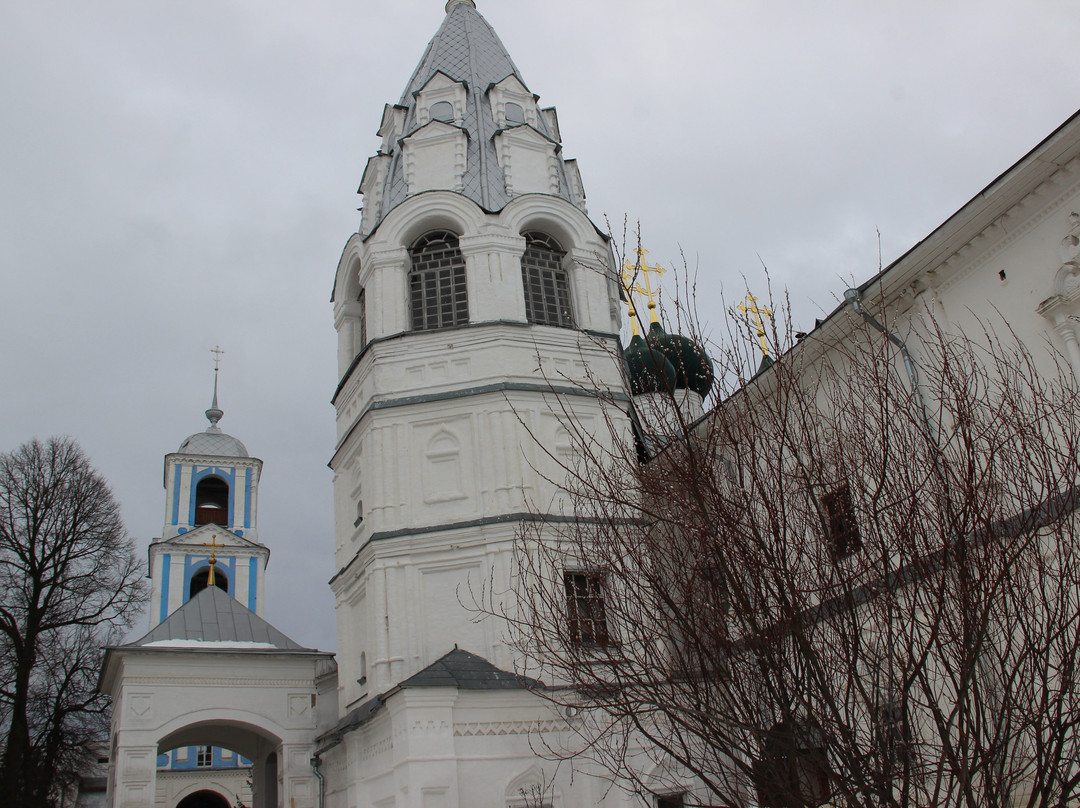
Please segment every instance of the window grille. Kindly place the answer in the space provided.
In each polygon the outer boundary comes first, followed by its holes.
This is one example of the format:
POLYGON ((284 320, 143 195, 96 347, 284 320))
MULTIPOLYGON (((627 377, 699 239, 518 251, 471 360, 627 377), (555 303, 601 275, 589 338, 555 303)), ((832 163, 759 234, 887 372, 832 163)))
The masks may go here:
POLYGON ((574 327, 570 301, 568 275, 563 266, 565 253, 551 237, 541 233, 525 233, 526 248, 521 260, 527 319, 530 323, 563 327, 574 327))
POLYGON ((567 571, 564 578, 567 598, 567 608, 569 635, 570 642, 579 646, 606 647, 612 643, 607 623, 603 573, 598 571, 567 571))
POLYGON ((411 319, 412 329, 417 331, 464 325, 468 323, 468 305, 465 266, 465 262, 458 245, 458 238, 450 232, 436 231, 423 236, 410 250, 411 268, 409 275, 411 319))

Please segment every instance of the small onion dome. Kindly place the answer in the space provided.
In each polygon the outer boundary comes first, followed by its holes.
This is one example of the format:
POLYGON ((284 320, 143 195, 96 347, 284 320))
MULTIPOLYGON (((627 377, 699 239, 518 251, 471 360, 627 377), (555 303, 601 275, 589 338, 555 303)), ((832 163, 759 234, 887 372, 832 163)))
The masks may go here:
POLYGON ((707 396, 715 379, 713 363, 703 348, 688 337, 666 334, 659 323, 652 323, 647 338, 649 344, 661 350, 676 370, 675 387, 679 389, 691 389, 703 398, 707 396))
POLYGON ((670 391, 674 388, 677 376, 676 368, 667 358, 664 351, 658 346, 651 346, 639 335, 635 335, 623 353, 629 374, 632 394, 639 394, 670 391))

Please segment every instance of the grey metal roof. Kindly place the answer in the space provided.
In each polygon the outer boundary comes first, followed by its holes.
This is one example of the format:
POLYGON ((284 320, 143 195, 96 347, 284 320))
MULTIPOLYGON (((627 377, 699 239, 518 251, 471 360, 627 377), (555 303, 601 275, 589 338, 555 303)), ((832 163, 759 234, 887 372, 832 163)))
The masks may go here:
MULTIPOLYGON (((438 72, 466 85, 467 100, 463 126, 468 135, 467 163, 461 192, 485 210, 494 212, 502 209, 510 200, 506 190, 503 170, 497 158, 494 139, 497 130, 487 93, 490 87, 513 75, 527 87, 508 53, 489 23, 468 3, 458 3, 450 8, 441 27, 432 40, 402 95, 400 106, 407 109, 402 137, 407 137, 420 128, 416 108, 416 93, 438 72)), ((407 188, 401 150, 395 144, 391 164, 384 187, 380 219, 407 197, 407 188)), ((560 189, 557 195, 572 202, 562 159, 558 163, 560 189)), ((554 141, 554 136, 541 114, 536 129, 554 141)))
POLYGON ((485 659, 464 650, 457 648, 400 684, 400 688, 423 687, 453 687, 465 690, 529 689, 543 687, 539 682, 497 668, 485 659))
POLYGON ((193 434, 184 440, 176 452, 182 454, 203 455, 227 457, 250 457, 245 446, 240 440, 225 433, 217 427, 209 427, 205 431, 193 434))
MULTIPOLYGON (((207 643, 206 650, 245 650, 243 646, 228 648, 227 643, 261 643, 273 647, 262 650, 310 651, 289 638, 217 586, 209 586, 175 611, 143 637, 122 647, 146 647, 152 644, 169 647, 170 641, 177 644, 171 647, 188 647, 181 643, 207 643), (217 647, 210 643, 220 643, 217 647)), ((260 650, 250 646, 249 650, 260 650)))

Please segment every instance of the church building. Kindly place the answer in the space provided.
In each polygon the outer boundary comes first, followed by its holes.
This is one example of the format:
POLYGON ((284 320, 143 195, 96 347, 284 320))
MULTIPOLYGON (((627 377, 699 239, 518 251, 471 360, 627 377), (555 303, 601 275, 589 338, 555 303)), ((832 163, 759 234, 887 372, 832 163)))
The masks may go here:
MULTIPOLYGON (((621 807, 637 800, 584 762, 555 760, 574 734, 574 711, 544 699, 512 640, 521 535, 578 518, 560 491, 591 439, 600 444, 664 414, 651 411, 633 369, 650 357, 621 350, 620 278, 607 237, 588 216, 578 164, 564 155, 557 112, 542 104, 472 0, 448 0, 444 18, 397 102, 385 105, 378 123, 378 144, 361 177, 362 215, 337 264, 332 297, 339 380, 332 396, 338 430, 331 457, 335 515, 333 590, 338 633, 337 657, 290 640, 263 618, 269 548, 259 541, 258 492, 263 463, 221 428, 216 385, 206 427, 165 457, 163 531, 150 545, 151 631, 132 643, 108 649, 100 685, 113 699, 108 801, 114 808, 509 808, 621 807)), ((1030 160, 999 180, 994 210, 1001 216, 1055 181, 1074 189, 1080 126, 1074 118, 1049 142, 1061 164, 1030 160)), ((1039 314, 1052 320, 1078 373, 1076 213, 1062 249, 1072 250, 1039 314)), ((567 557, 558 575, 577 611, 569 641, 584 641, 606 630, 595 574, 567 557)), ((978 210, 934 233, 956 255, 965 255, 961 240, 993 227, 978 210)), ((694 416, 712 381, 712 368, 695 347, 663 334, 674 350, 688 349, 702 362, 696 376, 681 381, 694 416)), ((906 289, 921 295, 936 266, 924 249, 899 262, 906 289)), ((663 807, 683 804, 669 769, 654 790, 645 771, 639 781, 663 807)), ((1066 208, 1054 207, 1046 225, 1059 240, 1066 208)))

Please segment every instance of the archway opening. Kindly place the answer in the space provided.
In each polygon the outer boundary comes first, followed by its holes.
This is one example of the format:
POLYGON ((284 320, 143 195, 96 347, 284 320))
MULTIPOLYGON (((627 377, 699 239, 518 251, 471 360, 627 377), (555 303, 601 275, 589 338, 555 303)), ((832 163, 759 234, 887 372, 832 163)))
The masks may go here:
POLYGON ((178 802, 176 808, 231 808, 228 800, 223 796, 215 791, 207 790, 203 790, 188 795, 178 802))
POLYGON ((229 526, 229 484, 223 479, 216 476, 208 476, 200 480, 196 486, 194 524, 199 525, 214 523, 223 526, 229 526))
MULTIPOLYGON (((202 568, 195 573, 192 577, 189 588, 189 600, 208 586, 209 574, 210 570, 208 566, 202 568)), ((227 593, 229 589, 228 577, 219 570, 215 570, 215 585, 227 593)))

